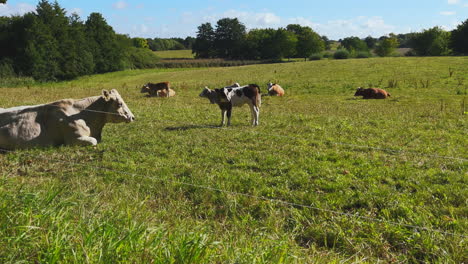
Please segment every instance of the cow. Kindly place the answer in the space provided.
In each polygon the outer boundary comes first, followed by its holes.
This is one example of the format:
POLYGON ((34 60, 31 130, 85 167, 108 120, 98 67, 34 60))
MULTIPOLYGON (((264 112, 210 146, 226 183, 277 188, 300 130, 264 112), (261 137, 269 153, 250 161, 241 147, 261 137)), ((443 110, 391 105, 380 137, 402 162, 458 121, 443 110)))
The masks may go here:
POLYGON ((257 126, 259 122, 259 109, 261 105, 261 98, 260 89, 258 85, 252 84, 241 86, 236 82, 234 85, 212 90, 207 87, 206 86, 199 96, 202 97, 208 98, 212 104, 217 103, 220 109, 221 109, 222 119, 220 126, 224 126, 226 114, 228 119, 227 126, 230 126, 231 120, 232 107, 239 107, 247 103, 250 107, 252 120, 251 122, 253 126, 257 126))
POLYGON ((166 90, 158 90, 157 93, 157 95, 155 96, 160 97, 171 97, 175 96, 176 93, 175 92, 173 89, 169 89, 169 94, 167 94, 166 90))
POLYGON ((66 145, 97 145, 101 140, 102 129, 106 123, 132 122, 136 119, 116 89, 112 89, 111 91, 103 90, 100 96, 87 97, 79 100, 71 99, 65 99, 46 104, 8 108, 0 110, 0 148, 6 150, 53 146, 66 145))
POLYGON ((374 88, 369 88, 365 89, 359 86, 354 95, 355 96, 363 96, 363 99, 387 99, 385 98, 392 96, 388 92, 382 89, 374 88))
POLYGON ((269 96, 283 96, 284 94, 285 93, 283 88, 279 85, 275 83, 271 83, 271 82, 267 84, 267 91, 269 96))
POLYGON ((166 96, 169 97, 170 92, 169 91, 170 87, 170 83, 168 82, 162 82, 158 83, 148 83, 142 86, 141 91, 141 93, 148 93, 150 97, 157 96, 158 96, 158 91, 165 91, 166 96))

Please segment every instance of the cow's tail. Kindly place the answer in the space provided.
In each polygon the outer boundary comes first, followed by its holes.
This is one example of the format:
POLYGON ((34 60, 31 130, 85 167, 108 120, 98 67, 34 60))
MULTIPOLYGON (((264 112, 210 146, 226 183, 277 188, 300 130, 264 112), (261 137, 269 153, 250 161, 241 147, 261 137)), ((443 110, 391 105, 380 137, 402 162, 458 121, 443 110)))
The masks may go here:
POLYGON ((387 93, 387 96, 390 97, 391 97, 390 93, 387 93))

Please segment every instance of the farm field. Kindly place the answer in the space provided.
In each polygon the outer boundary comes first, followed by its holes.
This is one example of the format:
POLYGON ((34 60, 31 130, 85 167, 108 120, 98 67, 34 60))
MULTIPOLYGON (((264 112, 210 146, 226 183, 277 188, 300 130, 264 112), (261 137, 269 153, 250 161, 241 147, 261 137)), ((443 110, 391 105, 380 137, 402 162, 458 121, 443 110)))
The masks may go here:
POLYGON ((70 82, 46 83, 23 87, 0 87, 0 107, 45 103, 64 98, 80 98, 97 95, 104 89, 118 89, 137 120, 128 124, 107 124, 103 131, 103 141, 96 147, 66 147, 15 151, 0 154, 0 262, 81 263, 357 263, 462 263, 467 261, 468 199, 468 114, 468 57, 436 57, 432 58, 383 58, 319 61, 253 65, 227 68, 134 70, 84 77, 70 82), (265 93, 268 81, 278 82, 287 91, 284 97, 262 97, 259 127, 249 127, 250 113, 248 107, 233 108, 232 127, 219 128, 220 110, 206 99, 197 97, 203 87, 219 87, 238 82, 242 84, 258 83, 265 93), (171 98, 149 98, 140 93, 141 84, 169 80, 177 95, 171 98), (357 86, 377 86, 390 92, 392 98, 385 100, 363 100, 353 96, 357 86))
POLYGON ((164 51, 156 51, 155 54, 159 57, 163 59, 193 59, 194 57, 194 53, 193 55, 192 50, 168 50, 164 51))

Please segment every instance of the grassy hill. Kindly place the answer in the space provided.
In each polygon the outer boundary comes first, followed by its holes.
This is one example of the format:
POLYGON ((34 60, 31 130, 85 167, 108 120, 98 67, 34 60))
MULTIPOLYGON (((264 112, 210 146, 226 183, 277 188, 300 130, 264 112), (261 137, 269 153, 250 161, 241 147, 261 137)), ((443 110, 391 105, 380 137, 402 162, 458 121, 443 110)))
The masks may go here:
POLYGON ((468 115, 463 115, 467 107, 468 57, 435 58, 377 58, 361 60, 331 60, 202 69, 137 70, 91 76, 68 82, 39 84, 26 87, 0 87, 0 107, 44 103, 63 98, 80 98, 99 94, 101 89, 117 88, 137 118, 133 124, 109 124, 104 128, 103 142, 96 147, 66 147, 17 151, 0 155, 0 262, 52 262, 219 263, 262 263, 397 262, 460 263, 466 260, 468 141, 468 115), (250 114, 247 106, 233 109, 233 126, 219 129, 220 109, 198 95, 204 86, 219 87, 235 82, 260 84, 264 92, 269 80, 282 84, 286 97, 263 97, 259 127, 249 127, 250 114), (146 98, 140 92, 141 84, 169 80, 178 95, 172 98, 146 98), (391 92, 392 98, 387 100, 363 100, 352 96, 358 86, 377 86, 391 92))

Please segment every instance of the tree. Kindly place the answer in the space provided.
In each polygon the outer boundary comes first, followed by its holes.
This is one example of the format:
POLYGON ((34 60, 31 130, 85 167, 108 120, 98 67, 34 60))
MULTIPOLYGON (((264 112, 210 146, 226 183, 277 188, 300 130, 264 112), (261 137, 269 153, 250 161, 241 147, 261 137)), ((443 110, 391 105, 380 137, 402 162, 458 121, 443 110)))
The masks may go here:
POLYGON ((29 14, 32 23, 26 28, 27 40, 24 52, 24 58, 29 62, 29 66, 24 68, 27 74, 39 80, 55 80, 63 75, 61 64, 61 52, 64 44, 59 42, 59 38, 62 41, 66 39, 65 32, 67 24, 66 19, 62 10, 56 2, 54 6, 45 0, 40 0, 36 7, 36 14, 29 14), (62 24, 62 19, 65 19, 65 24, 62 24))
POLYGON ((357 37, 347 37, 341 41, 341 46, 345 48, 349 51, 351 52, 364 51, 368 51, 368 45, 364 41, 357 37))
POLYGON ((296 55, 297 57, 304 58, 305 60, 309 57, 314 53, 318 53, 324 50, 325 44, 321 37, 309 27, 303 27, 297 24, 291 24, 287 26, 287 30, 293 33, 297 36, 296 55))
POLYGON ((290 59, 292 57, 296 54, 296 48, 298 40, 297 36, 293 33, 282 28, 279 28, 276 33, 278 42, 280 47, 281 58, 286 58, 290 59))
POLYGON ((31 27, 27 29, 27 34, 29 37, 25 50, 25 57, 29 62, 30 66, 24 69, 27 75, 31 76, 35 79, 40 80, 55 80, 59 74, 60 68, 58 63, 58 59, 60 55, 58 51, 58 42, 55 40, 51 31, 41 20, 35 18, 31 27))
POLYGON ((215 34, 213 28, 210 23, 204 23, 198 27, 197 36, 193 44, 192 49, 192 53, 194 53, 197 58, 210 58, 214 56, 214 42, 215 34))
POLYGON ((102 73, 120 70, 123 68, 122 62, 123 56, 123 52, 117 41, 116 35, 112 28, 107 23, 100 13, 91 13, 85 24, 85 28, 87 37, 91 52, 93 56, 95 64, 95 71, 98 73, 102 73))
POLYGON ((391 55, 395 50, 398 46, 399 44, 398 40, 395 35, 391 34, 390 33, 390 37, 382 39, 383 40, 379 41, 375 49, 376 54, 379 56, 383 57, 391 55))
POLYGON ((138 38, 133 38, 133 46, 139 48, 149 48, 149 46, 147 40, 143 38, 140 38, 136 37, 138 38))
POLYGON ((0 4, 5 4, 7 1, 8 0, 0 0, 0 4))
POLYGON ((458 25, 456 29, 452 31, 450 41, 450 46, 453 50, 455 53, 460 54, 468 55, 468 19, 458 25))
POLYGON ((332 41, 331 42, 327 36, 321 36, 321 38, 324 42, 324 46, 325 44, 324 48, 325 50, 329 50, 331 49, 331 45, 332 41))
POLYGON ((399 44, 398 48, 408 48, 410 47, 410 43, 411 39, 414 34, 415 33, 409 33, 405 34, 399 34, 395 36, 397 37, 399 44))
POLYGON ((85 27, 83 22, 82 22, 77 14, 72 14, 69 18, 69 23, 68 34, 69 38, 66 44, 68 51, 62 55, 65 62, 62 67, 64 67, 64 74, 63 79, 72 79, 82 75, 93 74, 95 65, 94 64, 93 56, 88 45, 87 39, 85 33, 85 27))
POLYGON ((246 29, 244 25, 239 22, 237 18, 225 18, 218 20, 215 32, 214 39, 214 48, 215 46, 217 56, 221 58, 227 58, 231 59, 236 58, 242 58, 243 56, 242 48, 243 48, 246 33, 246 29))
POLYGON ((366 44, 368 49, 374 49, 378 41, 377 40, 377 39, 370 36, 369 36, 365 38, 364 41, 366 44))
POLYGON ((449 48, 450 38, 450 32, 445 31, 439 27, 435 27, 424 31, 420 33, 415 33, 412 37, 410 43, 411 48, 415 51, 417 55, 422 56, 440 56, 449 55, 451 52, 449 48))
POLYGON ((192 47, 196 39, 192 37, 188 36, 189 37, 186 37, 182 43, 186 49, 192 49, 192 47))

